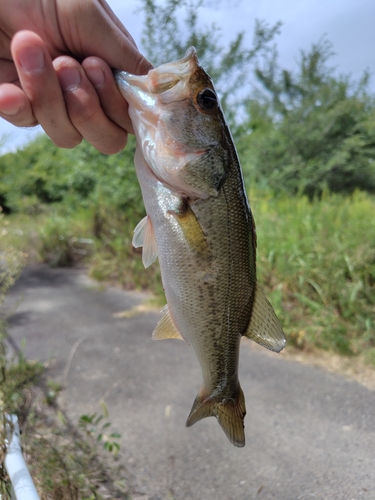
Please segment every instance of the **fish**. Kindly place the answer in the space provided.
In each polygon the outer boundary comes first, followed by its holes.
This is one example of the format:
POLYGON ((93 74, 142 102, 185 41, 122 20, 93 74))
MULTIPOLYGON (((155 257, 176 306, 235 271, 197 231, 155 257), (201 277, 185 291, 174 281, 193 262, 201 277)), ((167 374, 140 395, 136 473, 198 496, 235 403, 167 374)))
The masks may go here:
POLYGON ((201 367, 203 381, 186 423, 188 427, 209 416, 214 416, 232 444, 238 447, 245 446, 244 418, 246 413, 245 400, 238 375, 240 340, 244 336, 275 352, 279 352, 285 347, 285 337, 280 323, 271 305, 258 286, 256 275, 256 228, 246 193, 242 172, 235 145, 211 78, 199 63, 195 47, 190 47, 182 59, 164 64, 140 76, 120 71, 115 72, 116 83, 129 106, 129 111, 136 137, 135 168, 142 192, 146 215, 134 229, 133 247, 142 247, 143 265, 148 268, 158 257, 167 304, 163 310, 163 315, 152 334, 152 338, 157 340, 173 338, 183 339, 192 346, 201 367))

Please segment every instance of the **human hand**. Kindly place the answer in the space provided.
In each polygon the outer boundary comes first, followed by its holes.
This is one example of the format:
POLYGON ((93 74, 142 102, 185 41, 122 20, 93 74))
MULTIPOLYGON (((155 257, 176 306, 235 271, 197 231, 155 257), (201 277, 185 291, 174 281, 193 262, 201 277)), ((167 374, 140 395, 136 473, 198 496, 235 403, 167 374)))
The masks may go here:
POLYGON ((103 0, 17 0, 0 0, 0 116, 17 126, 33 126, 39 122, 55 144, 61 147, 74 147, 84 138, 100 151, 107 154, 117 152, 125 146, 128 132, 132 132, 131 122, 128 115, 127 106, 114 81, 111 68, 116 68, 137 74, 146 73, 152 66, 138 51, 132 38, 103 0))

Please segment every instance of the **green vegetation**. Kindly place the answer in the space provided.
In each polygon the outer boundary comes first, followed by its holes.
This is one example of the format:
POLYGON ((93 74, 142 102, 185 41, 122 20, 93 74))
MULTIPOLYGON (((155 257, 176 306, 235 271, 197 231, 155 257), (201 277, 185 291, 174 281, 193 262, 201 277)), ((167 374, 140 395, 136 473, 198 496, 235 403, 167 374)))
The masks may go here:
POLYGON ((257 67, 256 74, 260 87, 247 102, 248 119, 243 124, 244 132, 239 142, 239 149, 244 152, 244 168, 247 175, 258 184, 269 187, 275 192, 283 191, 293 195, 303 193, 311 199, 322 194, 324 190, 339 193, 351 193, 356 189, 375 193, 375 99, 368 91, 368 76, 366 72, 360 82, 352 82, 349 77, 337 76, 329 65, 332 54, 331 46, 324 38, 308 52, 301 52, 298 71, 294 74, 279 67, 276 53, 264 59, 262 70, 257 67))
MULTIPOLYGON (((76 427, 59 411, 58 396, 62 387, 54 381, 47 380, 45 367, 40 363, 24 359, 22 353, 15 352, 12 357, 6 349, 6 319, 0 314, 0 499, 11 500, 10 481, 4 466, 4 460, 6 451, 7 427, 6 415, 16 414, 23 433, 22 438, 23 451, 28 458, 28 465, 41 500, 76 499, 91 500, 105 498, 129 498, 127 484, 123 479, 125 470, 115 462, 110 455, 116 455, 120 447, 118 441, 120 434, 111 431, 111 424, 108 420, 108 411, 105 404, 101 402, 101 412, 90 415, 82 415, 76 427), (104 462, 103 451, 107 455, 104 462)), ((12 243, 16 240, 4 215, 0 213, 0 306, 2 306, 6 292, 14 283, 25 260, 25 254, 15 249, 12 243)))
MULTIPOLYGON (((5 319, 0 314, 0 498, 10 498, 10 487, 3 463, 5 455, 6 423, 6 413, 13 413, 17 407, 22 410, 24 398, 22 396, 23 391, 38 374, 40 371, 40 367, 26 361, 20 357, 16 366, 8 360, 5 344, 6 328, 5 319)), ((9 246, 6 236, 6 231, 3 225, 0 229, 0 308, 3 304, 6 292, 13 285, 22 265, 22 253, 9 246)), ((0 223, 4 223, 4 216, 0 211, 0 223)))
MULTIPOLYGON (((278 312, 290 342, 301 349, 323 348, 347 355, 364 354, 369 362, 375 363, 375 218, 375 197, 357 190, 351 195, 323 193, 320 198, 311 200, 303 196, 289 197, 283 194, 276 196, 269 189, 251 188, 250 199, 257 225, 258 239, 258 266, 259 280, 278 312)), ((162 297, 159 269, 157 263, 146 270, 142 266, 140 254, 131 247, 132 231, 143 214, 141 205, 133 212, 131 207, 127 210, 100 205, 69 209, 63 203, 48 205, 50 212, 29 217, 33 239, 38 231, 39 258, 54 265, 86 264, 91 275, 97 279, 117 282, 128 288, 147 288, 162 297)), ((6 230, 19 247, 25 249, 28 236, 23 216, 12 214, 6 218, 6 230), (24 235, 17 235, 20 220, 24 235)))
MULTIPOLYGON (((168 0, 162 7, 153 0, 140 0, 145 20, 143 44, 155 65, 182 56, 189 45, 195 45, 201 61, 213 77, 218 88, 238 146, 258 233, 258 280, 274 306, 286 332, 289 346, 306 351, 324 350, 363 360, 375 367, 375 98, 368 90, 368 74, 359 83, 336 73, 330 66, 331 46, 324 38, 307 52, 301 52, 298 70, 294 73, 280 68, 276 50, 271 46, 281 26, 257 23, 251 48, 247 47, 244 33, 239 33, 227 47, 221 45, 220 31, 215 25, 201 27, 198 14, 203 1, 168 0)), ((57 149, 47 137, 40 137, 19 151, 0 155, 0 306, 26 260, 41 260, 53 266, 84 265, 95 279, 118 283, 127 288, 148 288, 163 302, 163 295, 158 264, 144 270, 139 253, 131 244, 134 227, 144 215, 143 203, 133 164, 135 144, 133 137, 124 151, 114 156, 101 155, 85 142, 73 150, 57 149)), ((4 456, 5 412, 18 414, 21 426, 27 429, 23 443, 42 498, 74 498, 129 497, 126 484, 114 480, 125 475, 109 458, 118 451, 118 434, 111 431, 105 406, 97 413, 82 416, 75 427, 58 409, 59 384, 46 380, 45 368, 18 355, 11 360, 5 351, 6 322, 0 318, 0 498, 9 498, 9 482, 2 464, 4 456), (100 458, 102 452, 110 452, 103 464, 100 458)))
MULTIPOLYGON (((224 100, 241 157, 246 183, 251 190, 251 201, 258 227, 258 259, 259 279, 279 313, 291 344, 306 350, 314 348, 325 349, 348 355, 364 354, 368 361, 375 363, 375 221, 374 215, 375 169, 375 99, 368 89, 368 74, 359 83, 336 73, 330 66, 331 46, 324 38, 307 52, 301 52, 298 70, 294 73, 279 67, 276 49, 271 47, 281 25, 268 26, 260 22, 256 25, 252 47, 247 48, 244 34, 239 33, 227 47, 221 45, 220 31, 216 26, 200 27, 198 12, 203 2, 170 0, 162 7, 153 0, 141 0, 141 7, 145 17, 144 46, 156 63, 182 56, 188 45, 195 44, 202 61, 213 75, 224 100)), ((133 228, 144 215, 143 202, 133 166, 134 140, 118 155, 104 156, 85 143, 71 151, 59 150, 45 137, 40 137, 20 151, 0 156, 0 203, 7 214, 8 228, 4 228, 21 249, 28 252, 26 224, 32 229, 32 247, 38 251, 39 258, 53 265, 69 265, 83 263, 96 279, 119 282, 126 288, 148 288, 162 296, 158 265, 144 271, 138 251, 131 247, 133 228)))
POLYGON ((309 201, 306 197, 276 197, 262 190, 257 190, 250 194, 258 231, 258 265, 259 281, 267 290, 267 294, 274 305, 285 329, 289 342, 302 349, 322 348, 347 355, 363 354, 368 361, 375 364, 375 222, 373 215, 375 210, 375 198, 364 193, 356 192, 350 196, 324 194, 320 200, 309 201))
MULTIPOLYGON (((294 74, 279 67, 276 50, 271 45, 280 27, 256 23, 252 48, 246 48, 244 34, 239 33, 227 47, 220 45, 220 30, 214 25, 202 28, 198 22, 198 12, 203 3, 171 0, 162 7, 153 0, 141 0, 142 10, 145 17, 144 46, 156 63, 180 57, 190 44, 196 45, 201 59, 214 77, 230 116, 244 169, 245 181, 249 187, 259 235, 258 266, 260 280, 278 310, 290 342, 302 349, 322 348, 348 355, 365 354, 366 359, 375 363, 375 224, 374 220, 375 162, 375 99, 368 91, 368 75, 358 83, 337 74, 330 66, 331 46, 324 38, 308 52, 301 52, 298 71, 294 74), (247 89, 250 97, 241 100, 237 91, 247 89), (181 38, 176 27, 182 24, 186 35, 181 38), (242 120, 230 113, 242 109, 242 120), (250 81, 258 83, 250 93, 250 81)), ((162 297, 158 265, 144 271, 138 251, 131 246, 133 228, 144 215, 143 204, 133 165, 135 143, 132 139, 123 153, 113 156, 104 156, 85 143, 71 151, 59 150, 44 136, 19 151, 0 156, 0 199, 14 240, 25 250, 25 224, 19 231, 20 217, 28 216, 40 258, 52 265, 71 265, 84 262, 92 276, 100 280, 115 281, 128 288, 149 288, 162 297)))

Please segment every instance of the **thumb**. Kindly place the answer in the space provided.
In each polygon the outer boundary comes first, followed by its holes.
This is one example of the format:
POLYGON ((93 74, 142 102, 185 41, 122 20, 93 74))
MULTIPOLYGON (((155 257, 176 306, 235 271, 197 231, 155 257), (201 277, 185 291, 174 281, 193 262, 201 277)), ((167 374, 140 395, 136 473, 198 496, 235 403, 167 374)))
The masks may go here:
POLYGON ((110 67, 126 71, 135 74, 146 74, 152 67, 149 61, 139 52, 133 39, 130 34, 113 12, 105 1, 82 0, 78 2, 71 0, 60 0, 58 8, 61 20, 60 25, 64 41, 71 53, 83 58, 91 56, 96 56, 104 60, 110 67))

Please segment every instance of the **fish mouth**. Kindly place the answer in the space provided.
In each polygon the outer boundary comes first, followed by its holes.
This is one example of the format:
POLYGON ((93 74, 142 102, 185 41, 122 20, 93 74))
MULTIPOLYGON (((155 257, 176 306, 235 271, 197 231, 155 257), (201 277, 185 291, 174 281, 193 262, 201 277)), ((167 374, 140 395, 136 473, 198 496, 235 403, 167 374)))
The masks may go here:
POLYGON ((115 70, 114 73, 115 80, 121 93, 125 99, 135 107, 139 107, 139 104, 150 108, 156 105, 156 100, 149 91, 148 84, 148 75, 133 75, 124 71, 115 70))
POLYGON ((147 75, 133 75, 124 71, 114 70, 114 76, 117 84, 126 100, 136 107, 142 105, 148 108, 156 105, 158 99, 162 101, 164 104, 183 100, 188 97, 188 85, 191 74, 194 72, 198 65, 196 51, 194 47, 190 47, 183 58, 174 62, 164 64, 155 69, 150 70, 147 75))

